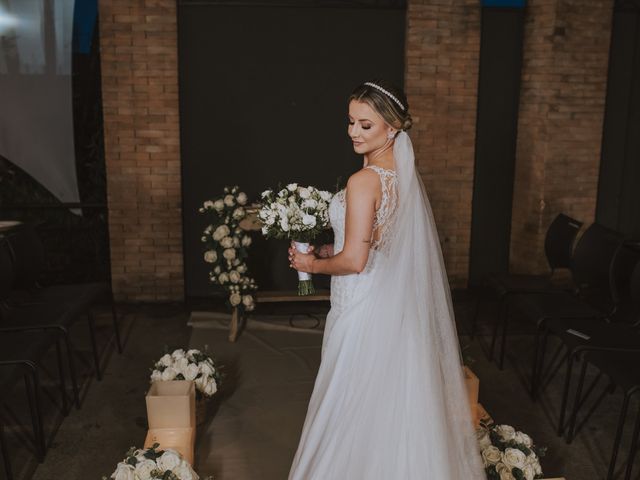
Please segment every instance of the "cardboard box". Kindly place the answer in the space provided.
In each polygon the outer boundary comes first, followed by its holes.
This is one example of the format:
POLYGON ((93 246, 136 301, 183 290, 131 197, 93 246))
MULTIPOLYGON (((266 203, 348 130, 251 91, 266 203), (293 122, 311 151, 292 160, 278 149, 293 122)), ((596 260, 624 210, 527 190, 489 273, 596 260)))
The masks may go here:
POLYGON ((469 398, 469 404, 472 406, 478 403, 479 395, 479 379, 468 366, 463 366, 465 381, 469 398))
POLYGON ((148 448, 152 447, 154 443, 160 443, 159 449, 173 449, 180 453, 187 462, 193 465, 194 459, 195 435, 195 428, 189 427, 187 428, 155 428, 148 431, 144 444, 144 448, 148 448))
POLYGON ((195 413, 195 385, 193 381, 179 380, 172 381, 159 381, 152 384, 146 396, 146 401, 149 429, 178 428, 195 428, 196 424, 195 413))

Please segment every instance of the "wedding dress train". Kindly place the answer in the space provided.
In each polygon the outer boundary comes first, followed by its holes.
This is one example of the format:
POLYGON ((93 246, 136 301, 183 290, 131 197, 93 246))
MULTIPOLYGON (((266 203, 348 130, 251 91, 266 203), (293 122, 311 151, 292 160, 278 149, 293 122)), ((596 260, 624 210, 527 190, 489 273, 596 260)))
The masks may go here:
MULTIPOLYGON (((379 174, 383 194, 374 225, 381 233, 378 241, 372 244, 366 266, 360 274, 331 276, 331 308, 327 316, 321 352, 321 361, 297 450, 288 476, 289 480, 482 480, 486 479, 479 454, 464 385, 449 290, 431 211, 422 182, 414 169, 412 145, 406 133, 401 131, 394 146, 395 171, 369 166, 379 174)), ((345 194, 344 189, 334 196, 329 207, 330 221, 335 233, 334 252, 339 253, 344 246, 345 194)))

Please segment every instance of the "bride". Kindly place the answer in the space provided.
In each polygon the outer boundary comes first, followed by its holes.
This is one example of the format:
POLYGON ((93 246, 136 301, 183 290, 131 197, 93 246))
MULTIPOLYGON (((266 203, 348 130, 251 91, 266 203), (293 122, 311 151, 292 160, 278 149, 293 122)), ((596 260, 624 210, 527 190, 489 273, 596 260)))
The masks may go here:
POLYGON ((465 388, 448 282, 432 213, 422 180, 415 169, 413 148, 406 130, 412 126, 405 93, 385 81, 374 81, 357 86, 349 98, 349 132, 355 152, 364 155, 364 167, 350 177, 345 188, 334 196, 329 207, 330 222, 335 234, 335 245, 320 247, 318 255, 289 249, 290 266, 298 271, 331 275, 331 308, 327 316, 321 352, 321 362, 288 480, 485 480, 465 388))

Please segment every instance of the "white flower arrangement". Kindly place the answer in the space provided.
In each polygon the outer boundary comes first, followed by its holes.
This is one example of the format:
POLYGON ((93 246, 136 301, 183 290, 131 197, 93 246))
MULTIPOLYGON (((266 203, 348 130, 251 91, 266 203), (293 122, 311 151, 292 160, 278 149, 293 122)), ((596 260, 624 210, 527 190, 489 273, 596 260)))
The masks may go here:
POLYGON ((479 446, 487 475, 487 480, 531 480, 543 478, 539 457, 544 455, 545 449, 536 447, 530 436, 520 431, 516 431, 511 425, 493 425, 489 427, 481 427, 477 431, 479 446))
POLYGON ((180 380, 190 380, 194 382, 197 396, 211 397, 219 390, 223 376, 220 366, 216 366, 215 360, 209 355, 199 350, 193 349, 185 351, 184 349, 177 349, 170 353, 166 353, 155 363, 151 373, 150 382, 180 380))
MULTIPOLYGON (((145 449, 136 449, 136 447, 131 447, 127 453, 125 459, 117 464, 116 469, 109 478, 117 480, 153 480, 157 479, 168 480, 199 480, 199 477, 188 462, 186 462, 178 452, 172 449, 158 450, 159 444, 155 443, 151 448, 145 449)), ((213 477, 207 477, 207 480, 213 480, 213 477)), ((107 477, 103 476, 102 479, 107 480, 107 477)))
MULTIPOLYGON (((306 253, 309 248, 309 243, 324 230, 329 227, 329 217, 328 210, 333 194, 327 191, 323 191, 311 186, 303 187, 293 182, 275 192, 272 188, 262 192, 261 196, 263 203, 258 215, 262 223, 262 233, 267 238, 287 239, 294 240, 297 250, 306 253)), ((299 281, 298 292, 300 296, 315 293, 310 273, 298 272, 299 281)))
POLYGON ((227 292, 226 303, 231 308, 237 308, 243 311, 252 311, 255 307, 255 299, 253 293, 257 288, 255 280, 249 276, 245 260, 248 256, 248 249, 252 242, 252 238, 238 226, 247 215, 245 207, 248 199, 244 192, 240 192, 238 186, 226 187, 224 189, 224 195, 218 199, 205 201, 198 212, 210 215, 211 222, 204 231, 201 240, 205 244, 204 261, 212 266, 208 276, 211 282, 220 286, 227 292))

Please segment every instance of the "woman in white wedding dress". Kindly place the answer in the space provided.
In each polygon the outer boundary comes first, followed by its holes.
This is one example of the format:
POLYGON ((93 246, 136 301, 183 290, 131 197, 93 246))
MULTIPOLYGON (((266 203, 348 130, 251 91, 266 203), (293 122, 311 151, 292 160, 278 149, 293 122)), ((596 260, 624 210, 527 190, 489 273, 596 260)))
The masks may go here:
POLYGON ((347 186, 333 197, 329 209, 330 222, 335 234, 333 249, 323 246, 318 255, 289 249, 290 266, 298 271, 331 274, 331 308, 327 316, 321 354, 321 361, 297 450, 288 476, 288 480, 477 480, 486 478, 478 449, 465 387, 448 283, 432 213, 422 180, 416 170, 412 145, 406 130, 412 126, 406 97, 402 91, 387 82, 377 80, 359 85, 349 98, 349 134, 356 152, 364 156, 364 167, 349 178, 347 186))

